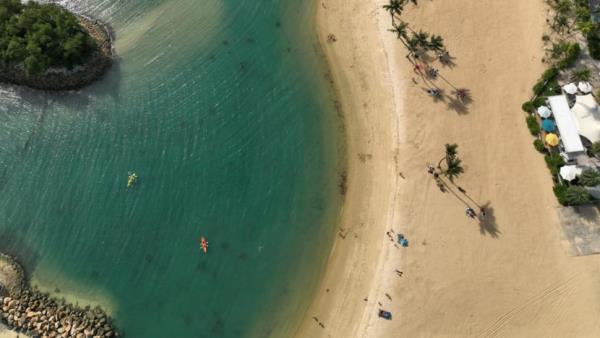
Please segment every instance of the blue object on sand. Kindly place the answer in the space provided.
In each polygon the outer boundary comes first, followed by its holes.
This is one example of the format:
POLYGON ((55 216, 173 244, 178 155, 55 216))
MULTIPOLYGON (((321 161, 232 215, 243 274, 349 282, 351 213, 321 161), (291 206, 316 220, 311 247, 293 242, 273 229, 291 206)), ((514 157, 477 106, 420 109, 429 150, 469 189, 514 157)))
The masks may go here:
POLYGON ((404 247, 408 247, 409 242, 408 241, 407 239, 403 238, 404 239, 400 240, 400 244, 404 247))
POLYGON ((380 309, 379 312, 379 317, 389 320, 393 319, 392 318, 392 314, 390 312, 383 310, 380 309))

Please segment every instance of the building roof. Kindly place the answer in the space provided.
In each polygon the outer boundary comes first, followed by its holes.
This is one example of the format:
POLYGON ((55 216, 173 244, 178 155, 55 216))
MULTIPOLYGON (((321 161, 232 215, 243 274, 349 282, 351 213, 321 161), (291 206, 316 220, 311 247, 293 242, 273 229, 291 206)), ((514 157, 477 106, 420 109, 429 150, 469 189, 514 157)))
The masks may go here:
POLYGON ((579 131, 574 117, 568 105, 567 98, 563 95, 547 97, 552 110, 560 135, 562 143, 566 152, 569 153, 576 153, 585 151, 579 135, 579 131))
POLYGON ((580 135, 584 136, 592 142, 600 141, 600 111, 594 98, 591 94, 585 95, 577 96, 575 105, 571 108, 580 135))

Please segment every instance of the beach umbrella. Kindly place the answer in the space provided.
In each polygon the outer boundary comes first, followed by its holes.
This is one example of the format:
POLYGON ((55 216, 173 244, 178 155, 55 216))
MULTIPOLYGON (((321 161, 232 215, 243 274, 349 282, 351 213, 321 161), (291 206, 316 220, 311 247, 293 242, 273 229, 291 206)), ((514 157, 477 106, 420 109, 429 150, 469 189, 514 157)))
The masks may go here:
POLYGON ((559 143, 559 139, 557 135, 553 133, 550 133, 546 135, 545 140, 548 145, 553 146, 553 147, 558 145, 559 143))
POLYGON ((567 165, 562 167, 561 166, 560 173, 561 177, 566 180, 570 181, 574 180, 577 176, 581 174, 581 169, 577 168, 577 166, 575 165, 567 165))
POLYGON ((593 88, 589 82, 579 82, 578 85, 579 90, 583 93, 587 93, 586 94, 591 92, 593 88))
POLYGON ((567 93, 568 94, 574 94, 576 93, 578 89, 577 87, 574 83, 570 83, 562 87, 563 91, 567 93))
POLYGON ((556 129, 556 125, 554 121, 549 119, 545 119, 542 123, 542 128, 547 132, 552 132, 556 129))
POLYGON ((546 106, 541 106, 537 108, 537 111, 540 117, 545 118, 546 118, 550 117, 551 113, 552 113, 550 109, 546 106))

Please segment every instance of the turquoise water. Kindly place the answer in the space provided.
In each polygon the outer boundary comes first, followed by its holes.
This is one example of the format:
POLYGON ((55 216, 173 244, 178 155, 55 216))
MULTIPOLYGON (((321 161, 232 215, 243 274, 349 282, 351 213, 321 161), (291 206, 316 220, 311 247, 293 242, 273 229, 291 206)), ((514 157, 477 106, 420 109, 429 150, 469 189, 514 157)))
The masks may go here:
POLYGON ((116 33, 119 62, 106 78, 81 92, 61 95, 51 95, 2 85, 0 97, 0 249, 19 255, 37 284, 62 296, 73 294, 112 308, 118 327, 129 337, 214 337, 285 336, 293 332, 305 310, 331 245, 339 200, 337 188, 338 147, 335 116, 316 49, 313 22, 314 1, 249 0, 159 1, 64 1, 112 24, 116 33), (135 170, 141 178, 138 186, 126 191, 127 171, 135 170), (199 236, 206 236, 210 245, 208 256, 200 253, 199 236))

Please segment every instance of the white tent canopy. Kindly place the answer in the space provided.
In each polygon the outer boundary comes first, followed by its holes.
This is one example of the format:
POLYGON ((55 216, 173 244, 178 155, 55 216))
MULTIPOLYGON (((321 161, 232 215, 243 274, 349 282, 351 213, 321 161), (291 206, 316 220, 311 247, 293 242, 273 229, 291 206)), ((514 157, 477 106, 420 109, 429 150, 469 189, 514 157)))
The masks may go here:
POLYGON ((548 98, 560 135, 565 152, 572 155, 578 153, 584 152, 585 150, 581 141, 575 119, 569 108, 565 95, 550 96, 548 98))
POLYGON ((574 94, 576 93, 578 89, 577 87, 574 83, 570 83, 562 87, 563 91, 567 93, 568 94, 574 94))
POLYGON ((591 92, 593 88, 589 82, 579 82, 578 85, 578 87, 581 92, 586 94, 591 92))
POLYGON ((581 174, 582 170, 575 165, 567 165, 560 168, 560 176, 564 179, 568 181, 570 181, 574 180, 577 176, 581 174))
POLYGON ((545 118, 546 118, 550 117, 551 113, 550 109, 548 107, 544 106, 541 106, 537 108, 537 111, 540 117, 545 118))
POLYGON ((571 109, 575 118, 576 125, 578 129, 579 134, 587 138, 592 142, 600 141, 600 110, 594 98, 590 93, 589 95, 576 96, 576 103, 571 109))

